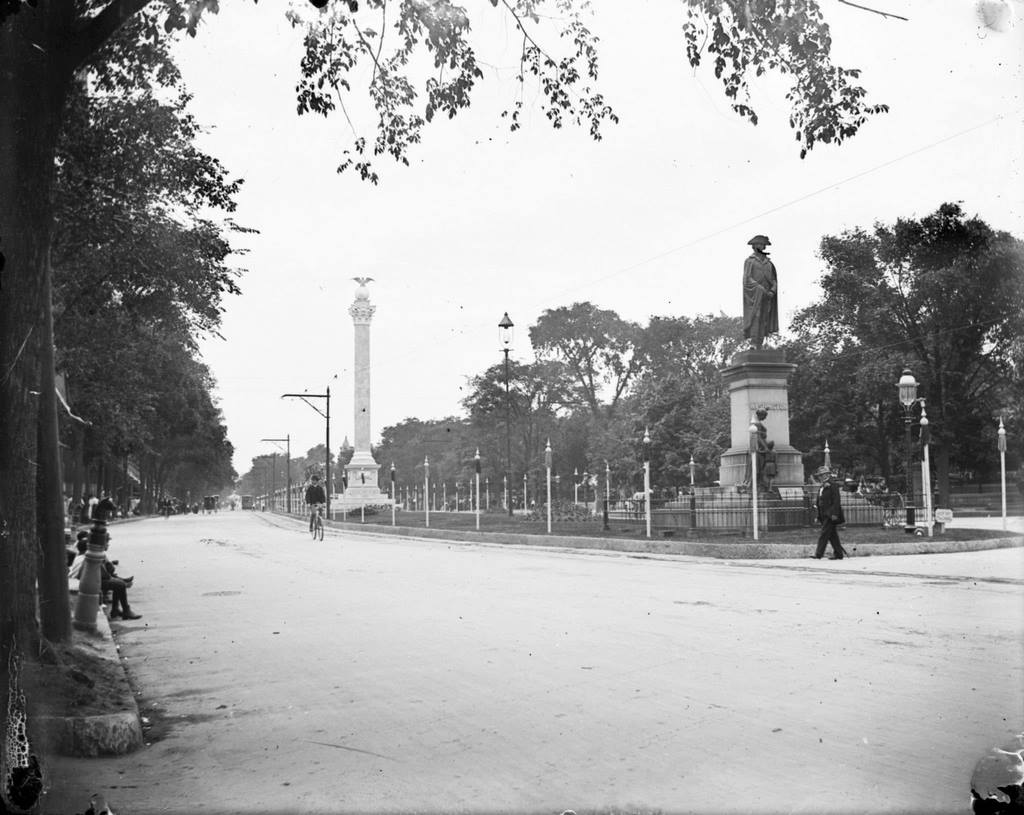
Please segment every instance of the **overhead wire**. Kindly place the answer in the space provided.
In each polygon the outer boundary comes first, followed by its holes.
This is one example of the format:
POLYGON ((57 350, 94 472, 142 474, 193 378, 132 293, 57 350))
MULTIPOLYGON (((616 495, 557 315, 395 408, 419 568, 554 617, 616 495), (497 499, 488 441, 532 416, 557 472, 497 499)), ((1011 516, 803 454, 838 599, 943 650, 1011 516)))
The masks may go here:
MULTIPOLYGON (((1019 107, 1013 111, 995 116, 985 121, 961 130, 837 181, 832 182, 817 189, 703 235, 694 239, 598 277, 589 279, 586 285, 590 287, 597 283, 602 283, 651 263, 687 249, 749 223, 765 217, 838 187, 864 177, 885 168, 995 123, 1024 113, 1024 107, 1019 107)), ((555 293, 553 296, 565 295, 580 290, 582 286, 574 286, 555 293)))

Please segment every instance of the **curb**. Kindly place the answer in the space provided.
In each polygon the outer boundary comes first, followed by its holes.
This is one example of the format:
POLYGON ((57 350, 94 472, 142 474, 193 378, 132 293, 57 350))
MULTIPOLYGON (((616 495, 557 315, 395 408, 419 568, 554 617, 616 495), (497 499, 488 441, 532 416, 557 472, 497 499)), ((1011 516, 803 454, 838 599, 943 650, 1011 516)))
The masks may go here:
POLYGON ((48 752, 71 757, 90 757, 124 755, 143 746, 142 726, 137 702, 129 684, 106 614, 101 610, 97 615, 96 632, 87 634, 88 640, 101 659, 115 664, 125 678, 120 697, 115 703, 122 711, 107 714, 75 716, 56 716, 41 714, 30 718, 48 752))
MULTIPOLYGON (((756 542, 720 543, 698 540, 593 538, 553 535, 534 535, 466 530, 451 530, 379 525, 338 525, 331 521, 325 521, 326 530, 365 536, 396 536, 425 539, 515 546, 597 550, 660 555, 674 555, 726 559, 797 559, 809 557, 816 549, 816 539, 805 544, 791 544, 756 542)), ((846 546, 853 557, 964 552, 1024 547, 1024 536, 1012 535, 972 540, 943 540, 939 537, 925 538, 909 535, 907 541, 846 546)), ((284 513, 274 513, 277 518, 295 518, 284 513)))

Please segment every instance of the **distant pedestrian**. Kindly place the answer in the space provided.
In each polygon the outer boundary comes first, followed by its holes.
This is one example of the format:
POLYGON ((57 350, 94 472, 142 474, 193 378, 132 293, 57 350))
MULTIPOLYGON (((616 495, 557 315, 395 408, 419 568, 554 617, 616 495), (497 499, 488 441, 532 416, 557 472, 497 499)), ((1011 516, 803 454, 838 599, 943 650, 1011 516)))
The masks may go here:
POLYGON ((833 552, 829 559, 839 560, 845 557, 846 553, 839 540, 838 526, 845 522, 838 485, 830 468, 823 466, 816 470, 813 477, 820 486, 816 502, 817 519, 821 526, 814 557, 821 560, 827 545, 831 544, 833 552))

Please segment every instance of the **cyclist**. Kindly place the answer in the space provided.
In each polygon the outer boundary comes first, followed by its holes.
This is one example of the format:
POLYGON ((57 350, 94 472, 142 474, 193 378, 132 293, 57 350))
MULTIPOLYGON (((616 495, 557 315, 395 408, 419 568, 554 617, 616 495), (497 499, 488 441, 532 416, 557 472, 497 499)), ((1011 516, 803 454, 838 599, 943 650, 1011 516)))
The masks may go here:
POLYGON ((309 529, 312 533, 317 506, 322 505, 326 503, 326 497, 323 486, 319 483, 319 476, 315 474, 311 476, 311 483, 307 487, 305 495, 305 502, 310 511, 309 522, 309 529))

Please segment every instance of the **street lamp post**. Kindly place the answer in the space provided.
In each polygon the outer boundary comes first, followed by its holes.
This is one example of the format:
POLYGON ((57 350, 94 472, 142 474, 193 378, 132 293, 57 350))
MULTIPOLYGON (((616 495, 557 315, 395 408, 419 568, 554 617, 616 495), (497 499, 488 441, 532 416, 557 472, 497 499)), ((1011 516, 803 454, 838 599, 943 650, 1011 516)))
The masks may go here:
POLYGON ((552 530, 551 482, 552 451, 549 438, 546 443, 545 452, 546 481, 547 509, 547 533, 550 534, 552 530))
POLYGON ((603 531, 610 531, 609 517, 610 501, 610 466, 607 458, 605 461, 605 474, 606 478, 605 485, 605 501, 602 515, 603 521, 603 531))
POLYGON ((327 386, 325 394, 291 393, 283 394, 281 398, 298 398, 305 402, 324 418, 326 423, 325 481, 326 513, 327 518, 331 519, 331 500, 332 486, 330 461, 331 457, 330 432, 330 387, 327 386), (318 407, 308 400, 318 398, 325 399, 325 411, 321 411, 318 407))
MULTIPOLYGON (((502 344, 502 350, 504 354, 504 373, 506 417, 506 477, 510 479, 512 471, 511 452, 511 436, 510 423, 511 419, 509 373, 509 355, 512 342, 514 325, 506 311, 499 323, 499 339, 502 344)), ((512 517, 513 513, 511 502, 506 500, 509 516, 512 517)))
POLYGON ((396 511, 395 507, 397 498, 396 489, 396 473, 394 461, 393 463, 392 461, 390 471, 390 489, 392 522, 392 526, 395 526, 396 520, 395 515, 396 511))
POLYGON ((290 457, 290 433, 284 439, 276 438, 266 438, 259 440, 263 442, 279 443, 283 441, 286 445, 286 510, 289 515, 292 511, 292 487, 290 457))
POLYGON ((425 526, 429 528, 429 513, 430 509, 429 504, 429 500, 425 500, 429 494, 429 461, 427 456, 424 457, 424 492, 425 522, 425 526))
POLYGON ((922 501, 925 512, 925 521, 929 537, 933 536, 933 519, 929 453, 930 431, 929 423, 926 413, 925 400, 921 399, 920 442, 922 446, 922 501))
POLYGON ((919 400, 917 394, 919 384, 912 374, 909 368, 905 368, 897 384, 899 400, 904 410, 906 457, 906 515, 905 532, 913 534, 916 528, 913 489, 912 456, 912 434, 911 430, 913 407, 919 400))
POLYGON ((650 451, 651 439, 649 435, 649 429, 645 427, 645 431, 643 439, 644 459, 644 494, 646 533, 647 538, 651 538, 651 500, 650 477, 650 451))
POLYGON ((480 486, 481 460, 479 450, 477 447, 474 458, 475 468, 475 486, 476 490, 475 513, 476 529, 479 530, 480 526, 480 486))
POLYGON ((1000 416, 997 434, 997 440, 998 450, 1000 454, 1001 472, 1001 494, 1002 527, 1005 531, 1007 527, 1007 504, 1006 481, 1006 438, 1007 432, 1005 428, 1002 415, 1000 416))
POLYGON ((757 454, 759 443, 759 428, 755 417, 753 415, 749 428, 751 471, 752 520, 753 540, 759 540, 758 520, 758 487, 757 454))
POLYGON ((270 478, 270 508, 272 512, 276 511, 277 496, 276 495, 276 451, 272 451, 272 458, 270 478))

